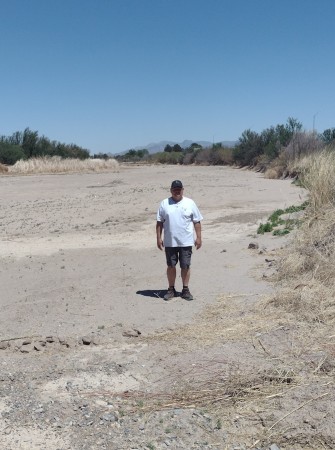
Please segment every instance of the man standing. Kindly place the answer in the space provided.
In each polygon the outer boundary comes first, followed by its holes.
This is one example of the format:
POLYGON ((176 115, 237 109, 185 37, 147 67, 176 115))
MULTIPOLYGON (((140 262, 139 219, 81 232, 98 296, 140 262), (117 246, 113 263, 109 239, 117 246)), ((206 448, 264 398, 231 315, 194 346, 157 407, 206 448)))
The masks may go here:
POLYGON ((157 213, 156 236, 157 234, 157 247, 161 250, 165 249, 167 268, 167 276, 169 287, 164 299, 169 300, 176 296, 175 286, 176 274, 176 266, 179 260, 181 271, 181 275, 183 286, 181 297, 187 300, 194 300, 188 287, 190 276, 190 270, 192 250, 194 244, 197 250, 202 246, 201 233, 201 221, 203 218, 198 208, 193 200, 183 196, 184 189, 181 180, 174 180, 171 185, 171 197, 165 199, 161 203, 157 213), (164 229, 164 242, 162 239, 162 233, 164 229))

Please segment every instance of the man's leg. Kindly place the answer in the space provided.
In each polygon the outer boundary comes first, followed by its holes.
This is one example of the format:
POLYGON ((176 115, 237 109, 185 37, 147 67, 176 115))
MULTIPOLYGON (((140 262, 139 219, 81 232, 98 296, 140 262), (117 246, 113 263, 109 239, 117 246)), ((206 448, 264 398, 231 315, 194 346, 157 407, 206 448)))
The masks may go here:
POLYGON ((193 297, 189 290, 189 286, 188 288, 190 278, 191 270, 190 270, 192 251, 192 247, 188 247, 184 248, 181 248, 180 258, 181 266, 181 276, 183 284, 183 288, 182 292, 181 297, 187 300, 193 300, 193 297))
POLYGON ((189 267, 187 268, 182 268, 181 271, 181 276, 183 284, 183 286, 188 286, 190 278, 190 269, 189 267))
POLYGON ((176 267, 168 266, 167 269, 167 275, 168 283, 169 287, 173 287, 175 286, 176 274, 176 267))

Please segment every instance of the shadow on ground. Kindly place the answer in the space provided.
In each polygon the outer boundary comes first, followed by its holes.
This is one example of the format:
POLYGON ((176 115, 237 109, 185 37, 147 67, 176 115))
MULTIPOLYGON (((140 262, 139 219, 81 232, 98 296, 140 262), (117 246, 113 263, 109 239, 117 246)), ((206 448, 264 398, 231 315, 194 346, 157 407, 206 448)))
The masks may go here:
POLYGON ((160 299, 164 300, 164 296, 167 292, 167 290, 151 290, 147 289, 149 290, 140 290, 136 292, 136 294, 148 297, 160 298, 160 299))

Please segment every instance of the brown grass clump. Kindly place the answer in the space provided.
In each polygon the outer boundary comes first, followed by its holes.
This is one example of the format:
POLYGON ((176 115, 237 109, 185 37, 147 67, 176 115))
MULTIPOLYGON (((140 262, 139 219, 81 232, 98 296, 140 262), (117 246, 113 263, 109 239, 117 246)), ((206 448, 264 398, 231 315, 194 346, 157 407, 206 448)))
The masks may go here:
POLYGON ((309 216, 296 235, 293 246, 288 254, 283 255, 279 268, 278 279, 280 289, 273 300, 274 304, 283 308, 287 311, 297 315, 308 322, 318 321, 322 322, 333 323, 335 318, 335 279, 334 275, 335 259, 335 208, 329 204, 324 210, 313 214, 310 208, 309 216))
POLYGON ((279 174, 277 170, 273 168, 270 168, 266 170, 264 174, 264 177, 268 179, 276 179, 280 178, 279 174))
POLYGON ((220 296, 214 304, 206 307, 199 315, 196 322, 179 326, 172 330, 164 331, 158 334, 143 339, 150 341, 155 341, 157 340, 166 342, 170 345, 177 346, 179 350, 190 351, 196 349, 205 349, 220 342, 233 342, 243 339, 243 337, 252 335, 256 333, 265 326, 269 326, 268 318, 263 313, 266 299, 262 298, 257 301, 257 307, 249 308, 248 313, 236 319, 236 306, 244 301, 248 294, 232 295, 228 294, 220 296))
POLYGON ((0 173, 7 173, 8 171, 8 167, 5 165, 0 163, 0 173))
POLYGON ((20 159, 16 164, 9 168, 9 174, 25 174, 48 173, 88 172, 99 172, 103 171, 114 170, 118 168, 118 162, 113 159, 87 159, 83 160, 72 158, 62 158, 58 156, 51 157, 31 158, 25 161, 20 159))

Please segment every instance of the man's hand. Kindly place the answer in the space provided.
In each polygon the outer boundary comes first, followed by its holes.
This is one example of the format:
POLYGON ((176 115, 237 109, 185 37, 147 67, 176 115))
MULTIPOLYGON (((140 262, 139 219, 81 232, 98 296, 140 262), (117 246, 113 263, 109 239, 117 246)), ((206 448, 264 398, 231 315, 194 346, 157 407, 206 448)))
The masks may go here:
POLYGON ((202 244, 202 242, 201 238, 196 238, 195 242, 195 246, 197 250, 201 248, 202 244))
POLYGON ((164 246, 163 241, 160 237, 158 240, 157 238, 157 245, 158 249, 163 250, 164 246))
POLYGON ((163 224, 162 222, 157 221, 156 225, 156 229, 157 245, 158 249, 163 250, 164 246, 162 238, 163 224))
POLYGON ((201 223, 199 222, 195 223, 194 224, 195 231, 196 233, 195 246, 197 250, 201 248, 202 244, 201 231, 201 223))

